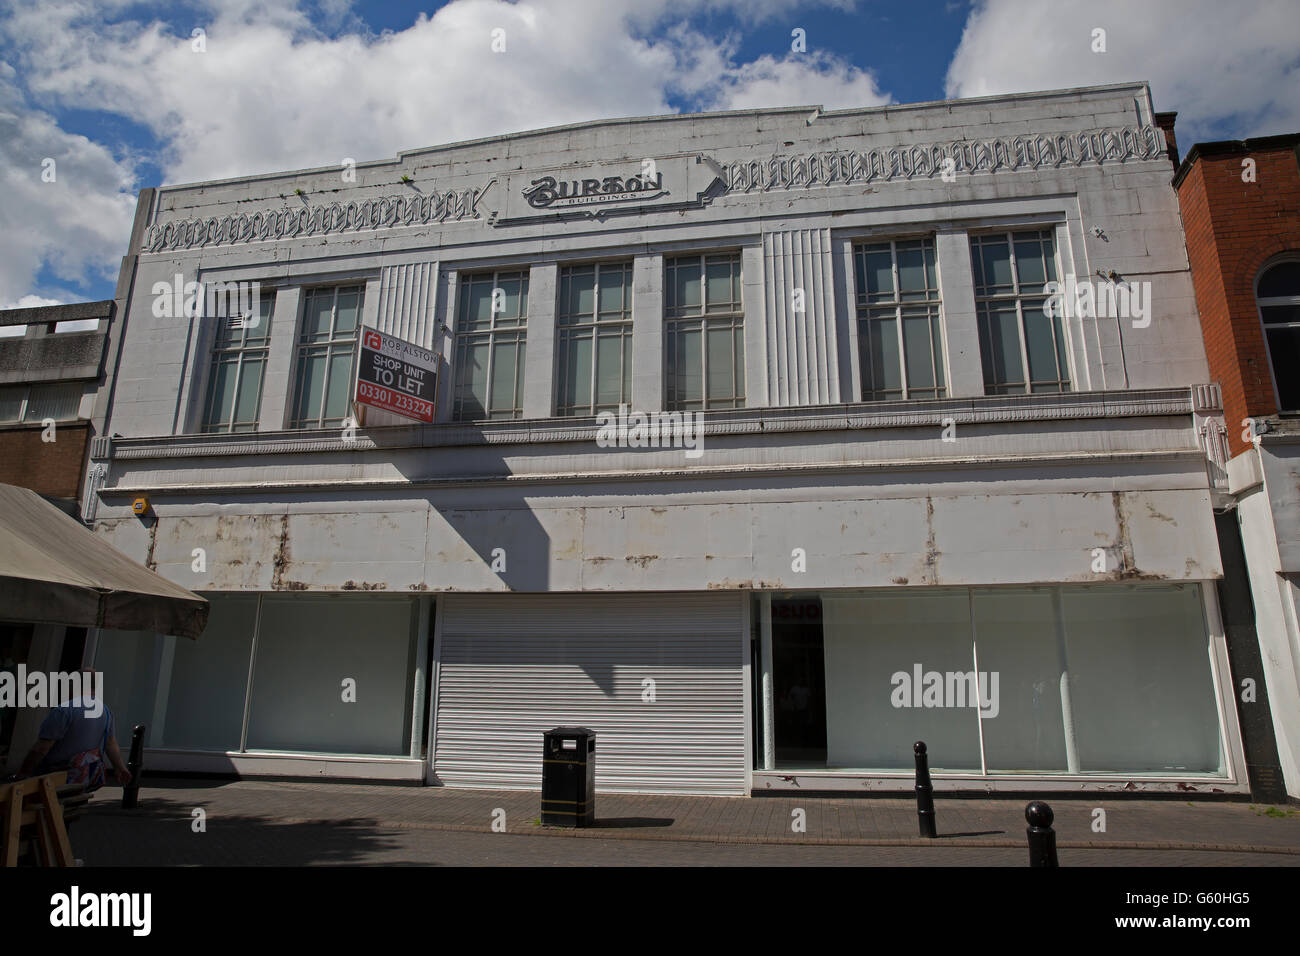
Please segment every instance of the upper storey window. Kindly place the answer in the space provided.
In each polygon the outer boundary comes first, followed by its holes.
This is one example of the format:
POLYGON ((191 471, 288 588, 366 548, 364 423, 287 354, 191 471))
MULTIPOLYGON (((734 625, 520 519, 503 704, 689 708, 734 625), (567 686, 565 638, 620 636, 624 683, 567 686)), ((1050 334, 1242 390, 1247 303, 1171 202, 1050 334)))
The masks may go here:
POLYGON ((527 271, 481 273, 464 276, 460 290, 457 317, 453 417, 459 421, 518 418, 522 416, 529 277, 527 271))
POLYGON ((202 429, 207 432, 230 432, 255 431, 258 425, 263 383, 268 357, 272 316, 272 295, 262 295, 252 310, 244 314, 215 316, 213 320, 218 323, 213 349, 211 369, 202 429))
POLYGON ((931 239, 874 243, 855 248, 856 303, 859 332, 859 355, 863 401, 917 398, 937 398, 946 396, 940 307, 934 243, 931 239))
POLYGON ((632 265, 631 261, 566 267, 560 270, 556 333, 559 389, 556 409, 559 415, 593 415, 602 410, 612 410, 631 402, 632 338, 632 265))
POLYGON ((1058 278, 1052 230, 1036 230, 972 236, 971 250, 985 390, 987 394, 1018 394, 1032 392, 1064 392, 1070 390, 1068 351, 1061 315, 1049 317, 1044 307, 1047 300, 1046 284, 1058 278))
POLYGON ((345 286, 308 289, 305 294, 302 324, 298 347, 293 428, 320 428, 341 425, 348 415, 352 397, 355 350, 363 305, 364 285, 345 286))
POLYGON ((1273 378, 1281 411, 1300 411, 1300 261, 1287 261, 1273 266, 1263 273, 1257 285, 1257 299, 1263 324, 1273 378))
POLYGON ((665 305, 665 331, 666 403, 668 410, 699 410, 709 408, 739 408, 745 405, 744 341, 740 253, 730 253, 675 257, 666 262, 665 305))

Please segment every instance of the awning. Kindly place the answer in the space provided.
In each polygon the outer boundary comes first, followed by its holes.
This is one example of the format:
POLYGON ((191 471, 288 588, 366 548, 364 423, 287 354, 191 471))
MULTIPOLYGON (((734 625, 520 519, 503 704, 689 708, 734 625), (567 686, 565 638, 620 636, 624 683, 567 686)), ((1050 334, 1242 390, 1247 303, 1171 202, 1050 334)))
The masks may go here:
POLYGON ((125 556, 30 489, 0 484, 0 619, 150 632, 197 638, 207 622, 209 602, 125 556))

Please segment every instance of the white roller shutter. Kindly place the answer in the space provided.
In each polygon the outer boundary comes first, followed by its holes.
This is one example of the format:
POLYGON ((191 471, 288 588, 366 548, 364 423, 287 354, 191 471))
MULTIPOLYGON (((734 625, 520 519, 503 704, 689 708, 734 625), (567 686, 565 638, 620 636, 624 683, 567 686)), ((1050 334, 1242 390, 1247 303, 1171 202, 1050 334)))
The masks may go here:
POLYGON ((596 732, 597 791, 739 795, 745 794, 745 740, 741 594, 450 595, 439 601, 440 627, 434 777, 443 785, 474 788, 541 789, 542 731, 563 725, 587 726, 596 732), (647 678, 654 679, 654 702, 647 701, 647 678))

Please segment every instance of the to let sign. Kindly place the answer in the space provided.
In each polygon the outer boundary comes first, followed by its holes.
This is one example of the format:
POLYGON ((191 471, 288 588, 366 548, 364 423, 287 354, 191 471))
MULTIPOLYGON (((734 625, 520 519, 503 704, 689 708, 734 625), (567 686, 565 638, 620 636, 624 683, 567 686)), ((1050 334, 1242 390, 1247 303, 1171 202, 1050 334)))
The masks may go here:
POLYGON ((371 328, 363 328, 355 398, 358 404, 385 410, 410 419, 426 423, 433 423, 437 368, 437 357, 434 352, 371 328))

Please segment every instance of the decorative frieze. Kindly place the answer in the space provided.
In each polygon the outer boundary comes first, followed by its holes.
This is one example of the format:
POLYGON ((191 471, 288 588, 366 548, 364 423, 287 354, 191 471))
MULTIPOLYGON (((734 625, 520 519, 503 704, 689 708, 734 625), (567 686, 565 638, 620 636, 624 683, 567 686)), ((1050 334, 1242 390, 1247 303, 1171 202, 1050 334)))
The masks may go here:
POLYGON ((838 186, 996 172, 1160 159, 1165 153, 1163 134, 1157 126, 1141 126, 942 142, 922 145, 883 147, 866 150, 838 150, 774 156, 766 160, 740 160, 724 166, 729 191, 742 193, 823 186, 838 186))
POLYGON ((149 227, 143 251, 153 252, 356 232, 481 218, 477 207, 490 183, 482 187, 419 195, 385 196, 362 200, 235 214, 219 217, 174 220, 149 227))

